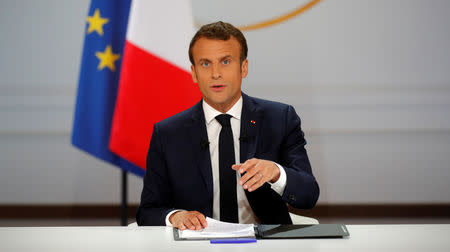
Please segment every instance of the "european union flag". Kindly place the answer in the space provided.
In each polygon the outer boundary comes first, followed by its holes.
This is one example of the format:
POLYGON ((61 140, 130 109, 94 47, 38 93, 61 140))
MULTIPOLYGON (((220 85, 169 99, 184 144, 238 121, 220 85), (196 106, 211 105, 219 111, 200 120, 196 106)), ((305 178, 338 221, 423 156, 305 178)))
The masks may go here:
POLYGON ((74 119, 72 138, 72 144, 77 147, 103 160, 118 166, 123 169, 144 177, 145 171, 112 153, 108 148, 112 121, 118 88, 122 55, 124 47, 131 0, 92 0, 87 20, 83 52, 74 119))

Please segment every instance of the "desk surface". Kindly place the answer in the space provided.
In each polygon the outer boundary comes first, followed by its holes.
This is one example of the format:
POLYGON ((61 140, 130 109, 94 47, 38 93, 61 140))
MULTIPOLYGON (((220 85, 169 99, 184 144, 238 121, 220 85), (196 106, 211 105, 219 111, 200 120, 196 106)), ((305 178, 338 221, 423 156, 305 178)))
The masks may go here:
POLYGON ((148 252, 155 251, 229 251, 230 249, 244 251, 344 251, 450 251, 450 225, 446 224, 439 225, 347 225, 351 237, 340 239, 309 239, 287 240, 260 240, 256 243, 248 244, 209 244, 209 241, 173 241, 172 228, 162 227, 35 227, 6 227, 0 228, 0 251, 36 251, 59 252, 64 251, 68 252, 75 251, 144 251, 148 252))

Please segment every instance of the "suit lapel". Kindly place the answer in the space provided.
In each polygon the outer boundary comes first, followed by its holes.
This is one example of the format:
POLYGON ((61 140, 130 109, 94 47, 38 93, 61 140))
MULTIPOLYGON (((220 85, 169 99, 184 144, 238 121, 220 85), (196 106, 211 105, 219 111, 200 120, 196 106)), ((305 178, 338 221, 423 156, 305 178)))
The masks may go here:
POLYGON ((213 183, 211 163, 209 145, 204 116, 202 105, 202 100, 193 107, 192 118, 192 124, 188 127, 190 127, 190 131, 192 147, 192 151, 194 156, 194 160, 196 160, 199 168, 201 172, 203 180, 207 189, 210 200, 213 198, 213 183))
MULTIPOLYGON (((244 94, 243 94, 243 103, 241 120, 240 153, 240 160, 242 164, 249 159, 255 157, 255 154, 258 143, 260 126, 263 120, 261 111, 256 106, 251 98, 244 94)), ((264 189, 265 185, 260 188, 252 192, 245 191, 246 196, 249 203, 252 209, 255 214, 260 220, 264 220, 264 215, 262 212, 264 206, 260 203, 265 202, 264 195, 267 195, 267 189, 264 189)))
MULTIPOLYGON (((258 189, 252 192, 245 191, 248 201, 255 215, 258 217, 262 224, 268 224, 291 223, 288 214, 286 206, 282 199, 273 191, 271 189, 269 184, 266 183, 258 189), (270 205, 266 204, 271 201, 270 205)), ((240 160, 242 164, 247 160, 255 157, 256 149, 257 149, 261 126, 264 122, 263 111, 255 104, 253 99, 242 93, 243 97, 243 104, 241 122, 240 160)))
POLYGON ((242 92, 243 99, 243 103, 241 119, 240 139, 240 162, 243 163, 247 160, 254 157, 258 141, 259 130, 263 119, 261 111, 259 111, 257 107, 249 97, 242 92))

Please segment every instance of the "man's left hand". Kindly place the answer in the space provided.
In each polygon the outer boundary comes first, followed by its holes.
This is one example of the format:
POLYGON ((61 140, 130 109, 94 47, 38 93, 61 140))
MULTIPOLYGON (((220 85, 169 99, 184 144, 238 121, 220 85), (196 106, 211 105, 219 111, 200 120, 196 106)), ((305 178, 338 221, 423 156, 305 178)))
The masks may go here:
POLYGON ((261 187, 264 183, 269 181, 272 183, 276 182, 280 176, 280 171, 278 167, 275 163, 271 161, 254 158, 248 160, 242 164, 236 164, 231 167, 237 171, 241 174, 246 172, 239 181, 239 184, 242 185, 244 190, 251 192, 261 187))

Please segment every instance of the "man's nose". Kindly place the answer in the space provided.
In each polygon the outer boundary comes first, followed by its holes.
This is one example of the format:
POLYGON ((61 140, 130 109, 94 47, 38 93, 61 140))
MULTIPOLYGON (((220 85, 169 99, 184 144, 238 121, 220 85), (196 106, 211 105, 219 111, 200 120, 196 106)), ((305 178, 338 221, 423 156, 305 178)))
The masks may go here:
POLYGON ((212 78, 215 79, 220 79, 222 76, 220 66, 217 65, 219 64, 213 64, 212 67, 212 78))

